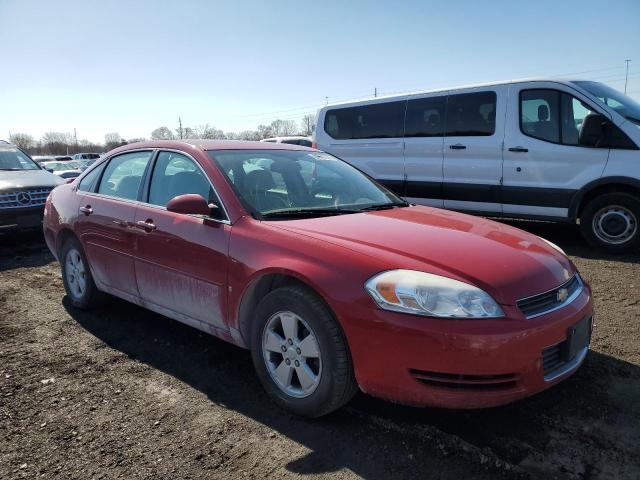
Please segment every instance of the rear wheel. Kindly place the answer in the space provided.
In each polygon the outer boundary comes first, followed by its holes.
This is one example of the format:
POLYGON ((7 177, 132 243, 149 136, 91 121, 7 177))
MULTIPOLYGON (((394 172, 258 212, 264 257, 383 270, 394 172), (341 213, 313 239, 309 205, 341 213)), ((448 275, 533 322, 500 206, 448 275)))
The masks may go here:
POLYGON ((65 241, 61 251, 60 259, 63 283, 67 294, 72 304, 77 308, 86 309, 92 308, 100 305, 104 299, 104 295, 97 288, 93 280, 85 254, 79 241, 74 238, 70 238, 65 241))
POLYGON ((279 405, 299 415, 310 417, 319 417, 340 407, 349 401, 357 390, 348 348, 343 334, 331 312, 320 298, 303 287, 293 286, 280 288, 268 294, 257 307, 251 335, 252 358, 258 375, 265 390, 279 405))
POLYGON ((592 245, 610 253, 623 253, 635 250, 640 247, 640 199, 632 195, 621 193, 612 193, 597 197, 586 206, 581 216, 581 231, 586 240, 592 245))

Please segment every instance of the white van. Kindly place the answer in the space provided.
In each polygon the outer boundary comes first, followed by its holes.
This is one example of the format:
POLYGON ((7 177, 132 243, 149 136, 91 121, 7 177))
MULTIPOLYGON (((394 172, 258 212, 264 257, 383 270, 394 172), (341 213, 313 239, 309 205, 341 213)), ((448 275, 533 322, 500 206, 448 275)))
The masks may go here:
POLYGON ((405 95, 327 106, 318 112, 314 134, 314 146, 348 161, 411 202, 492 216, 538 219, 579 223, 583 234, 590 243, 611 252, 629 251, 640 246, 640 104, 605 84, 589 81, 527 80, 405 95))

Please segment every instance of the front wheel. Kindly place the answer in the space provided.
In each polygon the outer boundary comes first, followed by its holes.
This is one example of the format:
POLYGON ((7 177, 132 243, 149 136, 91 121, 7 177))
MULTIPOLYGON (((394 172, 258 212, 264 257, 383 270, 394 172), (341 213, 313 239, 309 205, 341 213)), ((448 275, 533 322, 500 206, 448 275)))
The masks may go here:
POLYGON ((261 383, 269 395, 281 406, 299 415, 310 417, 319 417, 339 408, 350 400, 357 390, 349 352, 343 333, 332 314, 321 299, 304 287, 294 286, 280 288, 268 294, 257 307, 251 336, 252 358, 261 383))
POLYGON ((640 247, 640 199, 632 195, 621 193, 612 193, 597 197, 588 204, 582 213, 580 225, 582 234, 591 245, 611 253, 624 253, 632 251, 640 247))
POLYGON ((83 309, 89 309, 100 305, 104 300, 104 294, 98 290, 92 277, 87 260, 80 242, 74 238, 69 238, 63 245, 61 250, 60 261, 62 273, 63 284, 73 306, 83 309))

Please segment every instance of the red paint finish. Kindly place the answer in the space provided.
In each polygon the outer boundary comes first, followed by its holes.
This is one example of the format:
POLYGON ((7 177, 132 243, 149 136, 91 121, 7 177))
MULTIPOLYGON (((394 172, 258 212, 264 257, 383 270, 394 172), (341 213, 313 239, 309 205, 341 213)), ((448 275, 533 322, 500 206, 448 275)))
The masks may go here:
POLYGON ((496 222, 457 213, 420 206, 365 213, 286 221, 259 221, 248 215, 232 188, 208 156, 207 150, 252 149, 306 150, 296 146, 282 144, 200 141, 196 144, 157 141, 121 147, 111 154, 138 148, 179 150, 195 159, 212 182, 228 215, 228 222, 213 222, 137 202, 129 202, 77 191, 77 182, 54 189, 46 208, 45 239, 54 252, 64 231, 75 234, 85 247, 93 275, 112 292, 144 306, 166 314, 245 347, 238 316, 244 296, 259 278, 272 273, 287 274, 305 283, 323 298, 339 321, 349 345, 358 383, 365 392, 398 402, 459 408, 483 407, 502 404, 539 392, 573 373, 545 383, 542 370, 542 349, 565 340, 567 328, 593 312, 588 285, 574 302, 556 311, 527 321, 515 305, 518 299, 556 288, 577 271, 569 259, 536 236, 496 222), (374 275, 389 269, 409 269, 432 273, 471 283, 486 291, 501 305, 506 318, 454 320, 430 318, 380 310, 366 292, 363 284, 374 275), (411 371, 510 379, 504 388, 451 389, 421 382, 411 371), (155 230, 146 229, 137 222, 153 223, 155 230), (91 206, 91 214, 80 212, 82 206, 91 206))

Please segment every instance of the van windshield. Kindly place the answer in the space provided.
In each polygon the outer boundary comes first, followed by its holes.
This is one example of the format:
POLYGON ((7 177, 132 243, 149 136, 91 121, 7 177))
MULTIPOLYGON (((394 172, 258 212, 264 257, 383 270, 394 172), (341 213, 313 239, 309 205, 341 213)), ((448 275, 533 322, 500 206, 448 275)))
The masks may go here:
POLYGON ((611 108, 628 120, 640 126, 640 104, 622 93, 606 85, 599 82, 589 81, 576 81, 575 84, 584 89, 596 97, 599 102, 611 108))
POLYGON ((282 220, 295 218, 337 215, 408 206, 406 202, 372 180, 355 168, 339 159, 323 152, 286 150, 226 150, 208 152, 232 185, 236 193, 249 209, 264 219, 282 220))
POLYGON ((16 148, 2 148, 0 151, 0 171, 40 170, 40 167, 26 155, 16 148))

